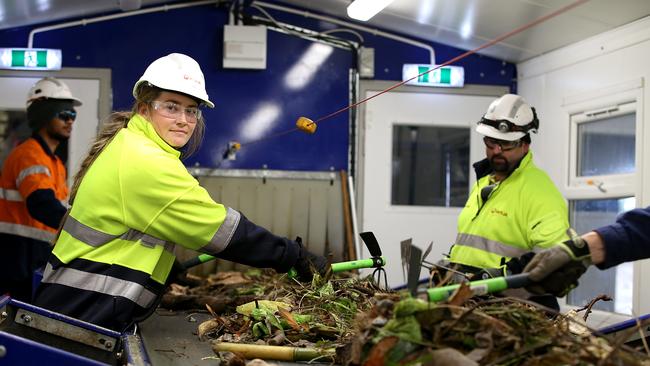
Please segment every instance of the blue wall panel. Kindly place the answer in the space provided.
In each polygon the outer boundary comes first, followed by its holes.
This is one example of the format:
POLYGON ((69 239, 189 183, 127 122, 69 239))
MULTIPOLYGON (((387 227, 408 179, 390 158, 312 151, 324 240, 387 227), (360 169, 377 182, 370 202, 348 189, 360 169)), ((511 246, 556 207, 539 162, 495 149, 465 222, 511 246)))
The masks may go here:
MULTIPOLYGON (((348 113, 344 112, 319 124, 316 134, 310 135, 297 131, 279 137, 265 138, 294 128, 296 119, 301 116, 317 119, 348 105, 349 73, 355 59, 350 51, 335 48, 315 73, 310 82, 300 89, 291 89, 285 86, 285 78, 288 72, 312 46, 313 42, 268 30, 267 70, 239 70, 222 68, 223 25, 228 22, 227 10, 213 6, 195 7, 141 15, 36 34, 34 47, 63 49, 63 67, 112 68, 113 110, 129 109, 132 103, 131 88, 148 64, 155 59, 171 52, 187 53, 200 63, 205 74, 209 95, 217 108, 205 111, 207 123, 206 137, 200 152, 188 159, 187 164, 213 167, 217 165, 228 141, 238 141, 244 143, 235 161, 224 161, 220 168, 260 169, 265 164, 269 169, 312 170, 346 169, 348 152, 348 113), (275 118, 263 119, 255 128, 250 120, 262 110, 273 111, 275 118), (264 139, 248 146, 245 142, 264 139)), ((402 63, 428 63, 428 53, 422 49, 364 33, 365 46, 375 48, 375 79, 400 80, 402 63)), ((514 86, 515 66, 492 58, 472 55, 457 64, 465 67, 466 83, 514 86)), ((278 20, 315 30, 333 29, 334 25, 280 12, 268 11, 278 20)), ((25 47, 31 27, 0 31, 0 47, 25 47)), ((438 64, 465 52, 464 50, 433 43, 438 64)), ((355 41, 355 36, 340 35, 355 41)), ((251 14, 262 15, 251 9, 251 14)))

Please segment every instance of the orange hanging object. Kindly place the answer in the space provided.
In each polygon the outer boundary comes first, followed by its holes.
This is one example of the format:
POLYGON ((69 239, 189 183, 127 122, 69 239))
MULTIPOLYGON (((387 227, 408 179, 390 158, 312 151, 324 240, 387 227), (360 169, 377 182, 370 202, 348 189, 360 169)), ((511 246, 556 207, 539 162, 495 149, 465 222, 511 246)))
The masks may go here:
POLYGON ((299 130, 312 134, 315 133, 317 127, 316 123, 311 120, 311 119, 305 117, 301 117, 296 121, 296 125, 299 130))

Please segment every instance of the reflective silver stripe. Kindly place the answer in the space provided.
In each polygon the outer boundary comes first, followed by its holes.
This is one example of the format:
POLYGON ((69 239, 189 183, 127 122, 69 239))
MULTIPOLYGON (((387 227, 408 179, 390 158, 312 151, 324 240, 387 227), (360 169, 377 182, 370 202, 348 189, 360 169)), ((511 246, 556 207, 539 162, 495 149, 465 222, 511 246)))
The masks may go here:
POLYGON ((44 230, 24 225, 12 223, 4 222, 0 222, 0 232, 3 233, 11 234, 51 243, 55 238, 55 234, 51 232, 44 230))
POLYGON ((73 217, 69 215, 64 224, 63 229, 73 237, 78 240, 94 247, 98 247, 118 238, 122 240, 136 242, 139 240, 145 246, 152 248, 157 245, 162 247, 167 251, 173 254, 175 244, 166 241, 141 232, 134 229, 129 229, 126 233, 119 235, 114 235, 105 233, 90 227, 80 222, 73 217))
POLYGON ((531 251, 530 249, 518 248, 496 241, 487 239, 476 235, 459 233, 457 236, 455 244, 458 245, 471 247, 506 257, 517 257, 531 251))
POLYGON ((0 198, 2 198, 8 201, 22 202, 24 200, 23 199, 19 191, 10 189, 1 189, 0 187, 0 198))
POLYGON ((113 235, 102 232, 85 225, 77 220, 69 214, 62 229, 64 230, 76 239, 85 243, 91 246, 96 247, 103 245, 119 237, 119 235, 113 235))
POLYGON ((199 251, 211 254, 217 254, 225 249, 229 244, 239 223, 241 216, 239 212, 229 207, 228 206, 226 216, 223 222, 211 240, 206 246, 202 247, 199 251))
POLYGON ((51 174, 49 170, 46 166, 40 165, 34 165, 24 169, 19 173, 17 178, 16 179, 16 186, 19 187, 21 183, 27 176, 35 174, 45 174, 49 176, 51 176, 51 174))
POLYGON ((130 230, 118 237, 123 240, 132 241, 136 241, 141 240, 142 245, 152 248, 156 246, 156 245, 161 246, 165 246, 166 241, 149 235, 133 229, 130 230))
POLYGON ((83 290, 96 292, 112 296, 119 296, 130 300, 144 308, 150 307, 156 299, 156 295, 140 284, 133 282, 105 275, 92 273, 64 267, 54 271, 50 263, 48 263, 43 274, 42 282, 47 283, 63 285, 83 290))

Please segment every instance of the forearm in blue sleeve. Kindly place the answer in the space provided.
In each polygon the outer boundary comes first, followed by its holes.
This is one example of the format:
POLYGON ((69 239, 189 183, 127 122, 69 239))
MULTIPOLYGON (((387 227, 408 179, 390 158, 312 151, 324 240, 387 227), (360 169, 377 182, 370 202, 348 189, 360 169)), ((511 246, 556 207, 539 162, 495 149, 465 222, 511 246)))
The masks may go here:
POLYGON ((272 268, 281 273, 287 272, 296 263, 299 252, 299 245, 292 240, 274 235, 264 228, 257 225, 250 221, 242 214, 238 225, 228 246, 222 252, 218 254, 218 257, 235 262, 260 268, 272 268))
POLYGON ((38 189, 31 193, 26 200, 26 205, 29 213, 33 218, 54 229, 58 229, 61 221, 66 212, 65 206, 56 198, 53 190, 49 189, 38 189))
POLYGON ((619 216, 614 224, 602 227, 595 230, 603 239, 605 248, 605 261, 597 266, 601 269, 609 268, 624 262, 632 261, 646 258, 650 258, 650 207, 633 210, 626 212, 619 216))

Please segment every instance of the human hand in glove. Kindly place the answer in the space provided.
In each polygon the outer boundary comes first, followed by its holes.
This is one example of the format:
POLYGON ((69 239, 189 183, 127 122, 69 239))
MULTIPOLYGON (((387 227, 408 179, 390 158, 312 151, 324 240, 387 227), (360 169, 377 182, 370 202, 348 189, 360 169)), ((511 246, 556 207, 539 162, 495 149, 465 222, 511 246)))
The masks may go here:
POLYGON ((319 273, 321 276, 326 274, 328 262, 324 256, 317 255, 310 252, 303 246, 301 238, 299 237, 295 239, 300 248, 298 258, 294 266, 300 281, 307 282, 311 281, 314 273, 319 273))
POLYGON ((176 257, 166 281, 166 285, 170 285, 172 283, 178 283, 183 284, 185 279, 187 275, 187 270, 179 260, 176 257))
POLYGON ((524 269, 529 275, 530 280, 536 283, 529 287, 529 291, 536 293, 540 293, 547 292, 559 297, 563 296, 578 284, 577 280, 586 270, 591 263, 589 248, 586 241, 570 230, 571 239, 539 253, 534 256, 524 269))

